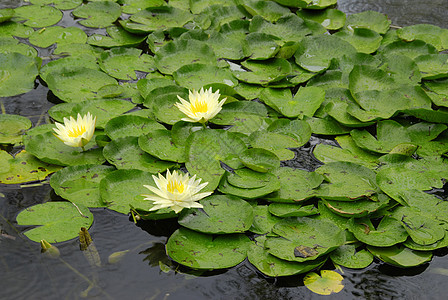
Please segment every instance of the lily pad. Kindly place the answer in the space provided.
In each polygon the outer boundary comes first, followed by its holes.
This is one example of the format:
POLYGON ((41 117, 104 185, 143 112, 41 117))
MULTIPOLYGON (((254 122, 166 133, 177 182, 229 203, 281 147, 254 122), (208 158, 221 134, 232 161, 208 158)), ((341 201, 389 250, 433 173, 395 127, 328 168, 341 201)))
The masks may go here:
POLYGON ((152 6, 144 9, 131 16, 130 20, 136 23, 143 24, 145 31, 150 32, 155 31, 159 29, 167 29, 171 27, 182 27, 186 23, 192 19, 193 19, 193 15, 187 11, 170 6, 152 6))
POLYGON ((177 145, 173 142, 171 136, 171 132, 165 129, 161 130, 156 130, 148 133, 139 137, 138 141, 140 148, 151 155, 156 157, 162 160, 171 161, 182 163, 186 161, 185 153, 185 149, 183 146, 177 145))
POLYGON ((329 30, 337 30, 343 27, 345 23, 346 19, 346 15, 342 11, 335 9, 327 9, 323 10, 299 10, 296 12, 299 17, 306 20, 311 20, 320 23, 324 27, 329 30))
POLYGON ((31 121, 28 118, 17 115, 4 114, 0 114, 0 143, 7 144, 7 143, 12 144, 20 143, 22 140, 22 136, 25 130, 29 129, 32 125, 31 121))
POLYGON ((265 246, 270 254, 285 260, 299 262, 314 260, 323 255, 334 250, 345 243, 345 233, 337 226, 329 220, 321 220, 305 217, 294 219, 285 219, 277 223, 273 228, 273 232, 281 237, 269 237, 266 239, 265 246), (301 233, 299 236, 297 232, 301 233))
POLYGON ((291 71, 291 65, 287 60, 279 58, 268 60, 267 61, 247 60, 241 64, 249 71, 232 71, 233 75, 239 80, 247 83, 265 85, 269 83, 278 81, 286 77, 291 71))
POLYGON ((216 57, 210 46, 203 42, 196 40, 189 40, 181 39, 183 40, 178 40, 168 43, 157 52, 154 58, 156 66, 161 73, 166 74, 171 74, 178 69, 183 66, 195 63, 199 63, 212 65, 216 65, 216 57))
POLYGON ((180 228, 172 234, 168 240, 166 247, 167 254, 175 261, 186 266, 197 269, 220 269, 232 267, 238 264, 247 257, 247 251, 251 243, 248 237, 242 234, 223 235, 215 238, 211 235, 200 233, 184 228, 180 228))
POLYGON ((184 210, 180 215, 178 220, 179 224, 189 229, 204 233, 215 234, 243 233, 251 227, 254 217, 251 205, 245 201, 237 197, 222 195, 213 195, 200 201, 200 202, 204 207, 201 209, 194 209, 184 210))
POLYGON ((150 155, 141 149, 138 144, 138 137, 131 136, 127 137, 123 137, 115 139, 105 146, 102 153, 108 162, 114 165, 119 169, 136 169, 153 173, 157 173, 165 171, 169 168, 173 167, 175 164, 171 162, 162 161, 155 157, 150 155))
POLYGON ((35 31, 29 38, 29 42, 37 47, 46 48, 56 43, 59 45, 66 44, 78 43, 82 44, 86 42, 87 38, 86 33, 81 29, 77 27, 69 27, 53 26, 49 27, 42 31, 35 31))
POLYGON ((271 203, 269 206, 269 212, 276 216, 284 218, 291 217, 304 217, 318 214, 319 213, 317 209, 314 205, 308 205, 302 206, 298 204, 282 203, 271 203))
POLYGON ((176 70, 173 74, 173 76, 177 83, 178 84, 191 90, 198 90, 203 87, 210 84, 224 84, 231 87, 235 87, 238 83, 238 80, 233 76, 231 72, 226 69, 216 67, 211 65, 201 64, 188 64, 190 65, 185 65, 176 70))
POLYGON ((380 34, 385 34, 389 29, 391 22, 387 17, 387 16, 383 14, 376 11, 365 11, 364 12, 348 15, 346 23, 347 28, 349 26, 353 28, 366 28, 375 31, 380 34))
POLYGON ((233 195, 243 198, 252 199, 256 199, 271 193, 279 189, 280 187, 280 183, 277 178, 273 175, 269 173, 264 173, 268 175, 268 184, 258 188, 242 188, 235 186, 228 182, 227 177, 225 177, 222 179, 218 188, 219 191, 226 194, 233 195))
POLYGON ((393 218, 386 216, 381 221, 376 229, 368 218, 354 219, 349 220, 349 229, 354 235, 358 240, 368 245, 379 247, 387 247, 392 246, 405 241, 408 237, 408 233, 406 231, 399 222, 393 218))
POLYGON ((90 2, 77 8, 72 12, 74 16, 81 18, 85 18, 85 20, 80 20, 79 23, 87 27, 100 28, 104 28, 109 26, 119 18, 121 14, 121 8, 118 4, 111 1, 93 1, 95 2, 90 2))
POLYGON ((246 150, 241 153, 240 158, 241 162, 247 167, 255 171, 260 172, 267 172, 275 169, 280 167, 280 161, 277 156, 273 153, 267 150, 259 148, 252 148, 246 150))
MULTIPOLYGON (((102 201, 107 204, 107 208, 123 214, 128 214, 131 208, 133 209, 148 210, 154 206, 151 201, 145 200, 143 194, 147 193, 149 190, 142 185, 155 185, 152 174, 144 171, 132 169, 133 170, 118 170, 108 173, 100 182, 99 188, 102 201)), ((159 219, 173 217, 176 215, 171 209, 160 209, 145 216, 145 219, 152 217, 154 219, 159 219)))
POLYGON ((116 169, 112 166, 92 165, 88 165, 70 166, 59 171, 52 176, 50 180, 50 185, 59 196, 74 203, 84 205, 88 207, 103 207, 107 205, 101 200, 99 188, 99 184, 102 178, 103 178, 109 173, 116 169))
POLYGON ((270 234, 274 225, 282 219, 271 214, 268 209, 268 206, 264 205, 258 205, 253 207, 254 219, 252 225, 249 230, 251 232, 258 234, 270 234))
POLYGON ((118 26, 113 25, 106 28, 108 36, 103 35, 99 34, 94 34, 88 37, 87 42, 89 44, 95 46, 107 48, 117 47, 124 46, 135 46, 143 42, 146 38, 146 36, 140 36, 130 33, 126 31, 122 28, 118 26))
POLYGON ((230 173, 227 175, 227 179, 230 184, 236 187, 242 188, 246 188, 250 189, 263 187, 269 184, 271 177, 269 173, 261 173, 249 169, 243 168, 241 169, 234 170, 234 173, 230 173))
POLYGON ((57 24, 61 20, 63 15, 61 11, 53 7, 49 6, 31 5, 26 6, 21 6, 15 9, 15 14, 13 20, 17 21, 21 21, 25 20, 24 25, 36 28, 46 27, 57 24))
POLYGON ((24 233, 27 237, 36 242, 43 240, 49 241, 55 243, 66 241, 78 237, 79 228, 82 227, 89 228, 93 222, 93 216, 89 209, 81 204, 76 207, 71 202, 47 202, 32 206, 19 213, 17 220, 18 225, 41 225, 37 227, 26 231, 24 233), (53 213, 57 210, 57 214, 53 213))
POLYGON ((163 125, 153 120, 144 117, 131 115, 123 115, 114 118, 108 121, 105 126, 104 130, 107 135, 113 140, 119 138, 131 136, 140 136, 156 130, 162 130, 166 128, 163 125))
POLYGON ((399 267, 406 268, 417 266, 425 263, 430 261, 432 257, 432 252, 428 251, 417 251, 398 245, 400 246, 395 246, 384 248, 368 246, 367 248, 372 254, 380 259, 385 262, 399 267))
POLYGON ((335 263, 343 266, 349 268, 360 269, 368 267, 373 261, 373 255, 365 249, 356 252, 356 245, 342 245, 329 255, 334 264, 335 263))
POLYGON ((38 74, 38 67, 40 67, 40 59, 37 59, 17 53, 0 53, 0 97, 8 97, 17 95, 28 92, 34 88, 34 81, 38 74))
POLYGON ((406 41, 422 40, 423 41, 434 46, 439 51, 448 50, 448 29, 438 27, 434 25, 428 24, 417 24, 415 25, 409 26, 398 29, 397 32, 398 37, 406 41))
POLYGON ((57 8, 63 10, 67 10, 74 9, 79 6, 82 2, 82 0, 33 0, 29 1, 33 4, 38 5, 47 5, 52 4, 57 8))
POLYGON ((268 253, 264 247, 264 237, 257 237, 255 242, 252 243, 247 253, 249 262, 251 262, 259 271, 267 276, 275 277, 284 276, 288 276, 305 273, 309 271, 322 265, 326 261, 318 259, 312 261, 297 263, 299 262, 292 262, 283 260, 276 257, 268 253))
POLYGON ((32 155, 23 150, 17 154, 16 154, 14 158, 5 151, 0 150, 1 160, 2 160, 0 176, 0 183, 5 184, 15 184, 36 181, 43 181, 48 175, 57 171, 61 168, 60 166, 48 164, 37 159, 32 155))
POLYGON ((136 80, 137 78, 135 71, 150 72, 154 70, 153 58, 147 54, 142 54, 141 50, 134 48, 119 47, 117 48, 113 48, 102 53, 99 60, 99 64, 102 70, 114 78, 125 80, 136 80))

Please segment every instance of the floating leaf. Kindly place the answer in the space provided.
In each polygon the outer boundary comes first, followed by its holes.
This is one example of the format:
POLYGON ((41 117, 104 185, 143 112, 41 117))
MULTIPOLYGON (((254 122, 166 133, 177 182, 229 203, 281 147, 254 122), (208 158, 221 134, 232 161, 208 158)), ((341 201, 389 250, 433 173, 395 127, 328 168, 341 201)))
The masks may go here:
POLYGON ((201 209, 194 209, 184 210, 180 215, 178 220, 179 224, 189 229, 204 233, 215 234, 243 233, 249 229, 252 224, 254 218, 251 205, 245 201, 233 196, 219 195, 213 195, 200 201, 203 206, 201 209))
POLYGON ((38 5, 45 5, 52 4, 57 8, 63 10, 67 10, 74 9, 79 6, 82 2, 82 0, 33 0, 29 1, 33 4, 38 5))
POLYGON ((247 251, 250 245, 249 238, 241 234, 223 235, 215 238, 211 235, 200 233, 183 228, 180 228, 169 237, 166 247, 167 253, 172 259, 181 264, 196 269, 220 269, 232 267, 244 260, 247 256, 247 251))
POLYGON ((40 60, 17 53, 5 53, 7 54, 0 53, 0 97, 8 97, 17 95, 28 92, 34 88, 34 83, 35 79, 38 74, 38 68, 40 65, 40 60))
POLYGON ((126 31, 123 28, 113 25, 106 28, 108 36, 103 35, 99 34, 94 34, 88 37, 87 42, 89 44, 95 46, 107 48, 117 47, 124 46, 136 46, 142 42, 147 38, 144 36, 140 36, 132 34, 126 31))
POLYGON ((171 162, 162 161, 155 157, 150 155, 141 149, 138 144, 138 137, 129 136, 127 137, 116 138, 104 147, 103 152, 104 157, 106 158, 108 162, 114 165, 119 169, 136 169, 153 173, 157 173, 162 172, 169 168, 173 167, 175 164, 171 162))
POLYGON ((448 49, 448 30, 434 25, 428 24, 418 24, 409 26, 398 29, 397 32, 398 37, 406 41, 421 40, 436 47, 438 51, 442 51, 448 49))
POLYGON ((25 20, 24 25, 32 27, 46 27, 57 24, 61 20, 63 15, 61 11, 55 8, 50 6, 31 5, 25 6, 21 6, 15 9, 15 15, 13 20, 20 21, 25 20))
POLYGON ((224 84, 228 86, 233 87, 238 84, 238 80, 233 76, 231 72, 226 69, 219 68, 215 66, 203 64, 198 64, 194 64, 184 65, 178 69, 173 73, 173 77, 179 85, 187 88, 191 90, 198 90, 203 87, 210 84, 224 84))
POLYGON ((156 130, 162 130, 166 128, 159 123, 153 120, 144 117, 131 115, 122 115, 109 120, 106 124, 104 129, 106 134, 112 139, 114 139, 131 136, 140 136, 156 130))
POLYGON ((161 130, 155 130, 147 134, 140 136, 138 140, 138 143, 141 149, 153 156, 154 156, 162 160, 171 161, 182 163, 186 161, 185 149, 183 146, 177 145, 172 141, 171 136, 171 132, 165 129, 161 130))
POLYGON ((34 181, 42 181, 50 174, 55 172, 61 168, 60 166, 52 165, 40 161, 30 154, 23 150, 17 154, 16 154, 14 158, 4 151, 0 149, 0 153, 2 161, 0 176, 0 183, 5 184, 15 184, 34 181))
POLYGON ((360 269, 368 267, 373 261, 373 255, 369 252, 365 250, 356 251, 356 245, 342 245, 329 255, 331 259, 335 264, 341 265, 345 267, 350 268, 360 269))
POLYGON ((35 31, 29 38, 29 42, 37 47, 46 48, 56 43, 59 45, 66 44, 78 43, 82 44, 86 42, 87 38, 86 33, 81 29, 77 27, 69 27, 54 26, 46 28, 44 31, 35 31))
POLYGON ((303 279, 305 286, 313 292, 320 295, 329 295, 340 292, 344 287, 341 282, 343 281, 343 277, 339 274, 334 271, 328 270, 321 270, 321 276, 313 272, 307 274, 303 279))
POLYGON ((254 219, 252 225, 249 230, 250 231, 257 234, 264 234, 271 233, 273 226, 282 219, 273 215, 269 212, 268 206, 264 205, 258 205, 254 207, 253 206, 254 219))
POLYGON ((242 188, 235 186, 228 182, 226 177, 222 180, 218 188, 219 191, 226 194, 233 195, 237 196, 242 198, 253 199, 259 198, 266 195, 278 190, 280 187, 280 183, 277 178, 273 175, 269 173, 264 173, 268 175, 268 179, 267 177, 268 184, 258 188, 242 188))
POLYGON ((396 266, 406 268, 417 266, 425 263, 430 261, 432 257, 432 252, 428 251, 418 251, 412 250, 403 246, 397 245, 399 246, 395 246, 384 248, 368 246, 367 248, 373 255, 377 257, 383 261, 396 266))
POLYGON ((137 78, 135 71, 150 72, 154 70, 153 59, 150 55, 144 54, 139 49, 122 47, 116 47, 102 53, 99 60, 99 64, 102 70, 114 78, 125 80, 136 80, 137 78))
POLYGON ((319 23, 327 29, 332 30, 337 30, 344 26, 346 19, 346 15, 342 11, 335 9, 326 9, 324 10, 299 10, 296 12, 299 17, 306 20, 311 20, 319 23))
POLYGON ((406 231, 399 222, 393 218, 386 216, 381 221, 376 229, 373 226, 371 222, 368 218, 354 219, 349 220, 349 229, 354 235, 358 240, 368 245, 379 247, 388 247, 403 242, 407 239, 408 235, 406 231))
POLYGON ((366 28, 377 32, 380 34, 385 34, 389 29, 391 22, 387 17, 387 16, 383 14, 376 11, 365 11, 364 12, 348 15, 346 23, 347 28, 349 26, 353 28, 366 28))
POLYGON ((14 144, 22 142, 22 135, 25 130, 29 129, 32 125, 31 121, 28 118, 17 115, 4 114, 0 114, 0 143, 7 143, 14 144))
POLYGON ((319 213, 317 209, 314 205, 310 205, 302 206, 298 204, 282 203, 273 203, 269 205, 269 212, 276 216, 284 218, 291 217, 302 217, 314 215, 319 213))
POLYGON ((84 227, 89 228, 93 221, 93 215, 88 209, 88 208, 80 204, 76 206, 69 202, 47 202, 42 204, 38 204, 30 207, 19 213, 17 217, 17 225, 42 225, 24 232, 27 237, 36 242, 40 242, 42 240, 51 241, 52 243, 56 243, 66 241, 78 237, 78 232, 80 227, 84 227))
POLYGON ((87 27, 104 28, 109 26, 118 19, 121 14, 121 9, 119 5, 111 1, 93 1, 95 2, 90 2, 77 8, 72 12, 74 16, 81 18, 85 18, 85 20, 80 20, 79 23, 87 27))
POLYGON ((158 7, 149 7, 142 10, 131 16, 130 20, 136 23, 143 24, 144 31, 150 32, 155 31, 159 29, 167 29, 171 27, 182 27, 186 23, 194 17, 188 11, 180 9, 170 6, 160 6, 158 7))

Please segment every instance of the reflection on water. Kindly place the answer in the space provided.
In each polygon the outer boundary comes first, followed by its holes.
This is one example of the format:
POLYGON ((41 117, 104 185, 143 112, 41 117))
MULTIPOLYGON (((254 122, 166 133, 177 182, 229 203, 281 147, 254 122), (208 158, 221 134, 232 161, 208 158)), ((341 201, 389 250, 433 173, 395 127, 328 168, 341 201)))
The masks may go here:
MULTIPOLYGON (((90 232, 101 257, 102 265, 99 269, 93 269, 81 252, 76 240, 58 245, 62 260, 51 260, 41 256, 39 245, 22 238, 17 232, 16 224, 12 223, 19 211, 34 204, 57 199, 48 184, 38 187, 0 186, 0 239, 0 299, 79 299, 89 286, 89 281, 96 279, 97 286, 88 292, 88 299, 187 299, 329 299, 312 293, 303 286, 303 276, 293 276, 286 278, 266 278, 248 263, 244 262, 235 268, 199 274, 171 263, 165 253, 164 245, 167 238, 178 226, 175 221, 147 221, 134 225, 128 217, 103 209, 93 210, 95 220, 90 232), (108 257, 114 252, 129 250, 119 261, 113 264, 108 263, 108 257)), ((448 282, 448 262, 446 250, 438 252, 432 262, 418 268, 403 270, 377 263, 363 270, 344 269, 344 288, 339 294, 331 295, 332 299, 446 299, 445 287, 448 282)), ((374 10, 387 14, 394 25, 403 26, 428 22, 448 29, 448 0, 423 1, 413 0, 338 0, 338 8, 348 14, 369 10, 374 10)), ((2 100, 7 113, 29 116, 34 125, 44 123, 47 111, 52 105, 47 99, 48 89, 37 82, 37 88, 26 94, 2 100)), ((294 164, 307 165, 317 164, 308 152, 316 142, 314 138, 297 152, 302 157, 294 164)), ((9 5, 20 5, 20 0, 0 0, 0 9, 9 5)), ((60 25, 67 26, 75 25, 71 18, 65 18, 60 25)))

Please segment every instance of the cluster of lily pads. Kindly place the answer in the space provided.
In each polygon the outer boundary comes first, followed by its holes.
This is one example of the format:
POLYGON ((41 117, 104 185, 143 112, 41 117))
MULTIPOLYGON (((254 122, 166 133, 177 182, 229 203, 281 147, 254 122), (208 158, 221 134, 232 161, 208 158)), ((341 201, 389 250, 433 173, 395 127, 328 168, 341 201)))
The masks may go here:
POLYGON ((443 187, 448 171, 444 156, 448 149, 448 53, 448 30, 431 25, 416 25, 398 29, 392 28, 386 16, 372 11, 347 16, 335 8, 336 0, 223 1, 219 0, 176 1, 147 0, 88 1, 74 0, 30 0, 30 5, 0 11, 0 97, 8 97, 31 91, 37 76, 62 103, 54 105, 47 114, 56 121, 89 113, 96 117, 96 130, 93 139, 81 149, 65 145, 54 134, 54 123, 33 127, 26 117, 0 114, 0 144, 17 144, 23 142, 25 149, 14 157, 4 150, 0 150, 0 183, 9 184, 44 180, 51 172, 50 185, 66 202, 48 202, 30 207, 17 216, 18 225, 41 225, 23 233, 33 241, 61 242, 76 237, 80 227, 89 227, 94 220, 89 208, 103 207, 141 219, 178 218, 180 228, 166 241, 167 254, 177 263, 196 269, 217 269, 235 266, 247 258, 262 273, 268 276, 285 276, 308 272, 331 260, 334 264, 352 268, 363 268, 372 263, 374 257, 398 267, 413 267, 430 261, 434 250, 448 246, 448 203, 429 192, 443 187), (141 196, 149 192, 143 185, 156 186, 152 175, 179 168, 209 184, 201 191, 214 193, 199 202, 203 207, 186 209, 177 214, 169 207, 152 211, 153 203, 141 196), (227 101, 205 129, 202 124, 182 121, 185 116, 177 107, 178 96, 187 100, 189 90, 217 89, 227 101), (295 159, 294 149, 308 143, 312 135, 334 137, 338 145, 319 144, 314 148, 313 155, 324 164, 315 170, 297 169, 282 166, 281 161, 295 159), (79 20, 79 27, 57 25, 66 10, 79 20))

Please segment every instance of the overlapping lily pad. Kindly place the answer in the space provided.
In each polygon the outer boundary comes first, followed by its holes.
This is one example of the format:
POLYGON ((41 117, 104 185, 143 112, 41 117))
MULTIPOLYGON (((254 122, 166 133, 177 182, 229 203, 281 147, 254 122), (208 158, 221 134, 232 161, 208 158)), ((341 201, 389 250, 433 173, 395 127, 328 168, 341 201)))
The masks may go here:
POLYGON ((2 84, 0 86, 0 97, 9 97, 28 92, 34 87, 34 81, 38 73, 38 67, 40 67, 40 60, 17 53, 0 53, 0 80, 2 84))

